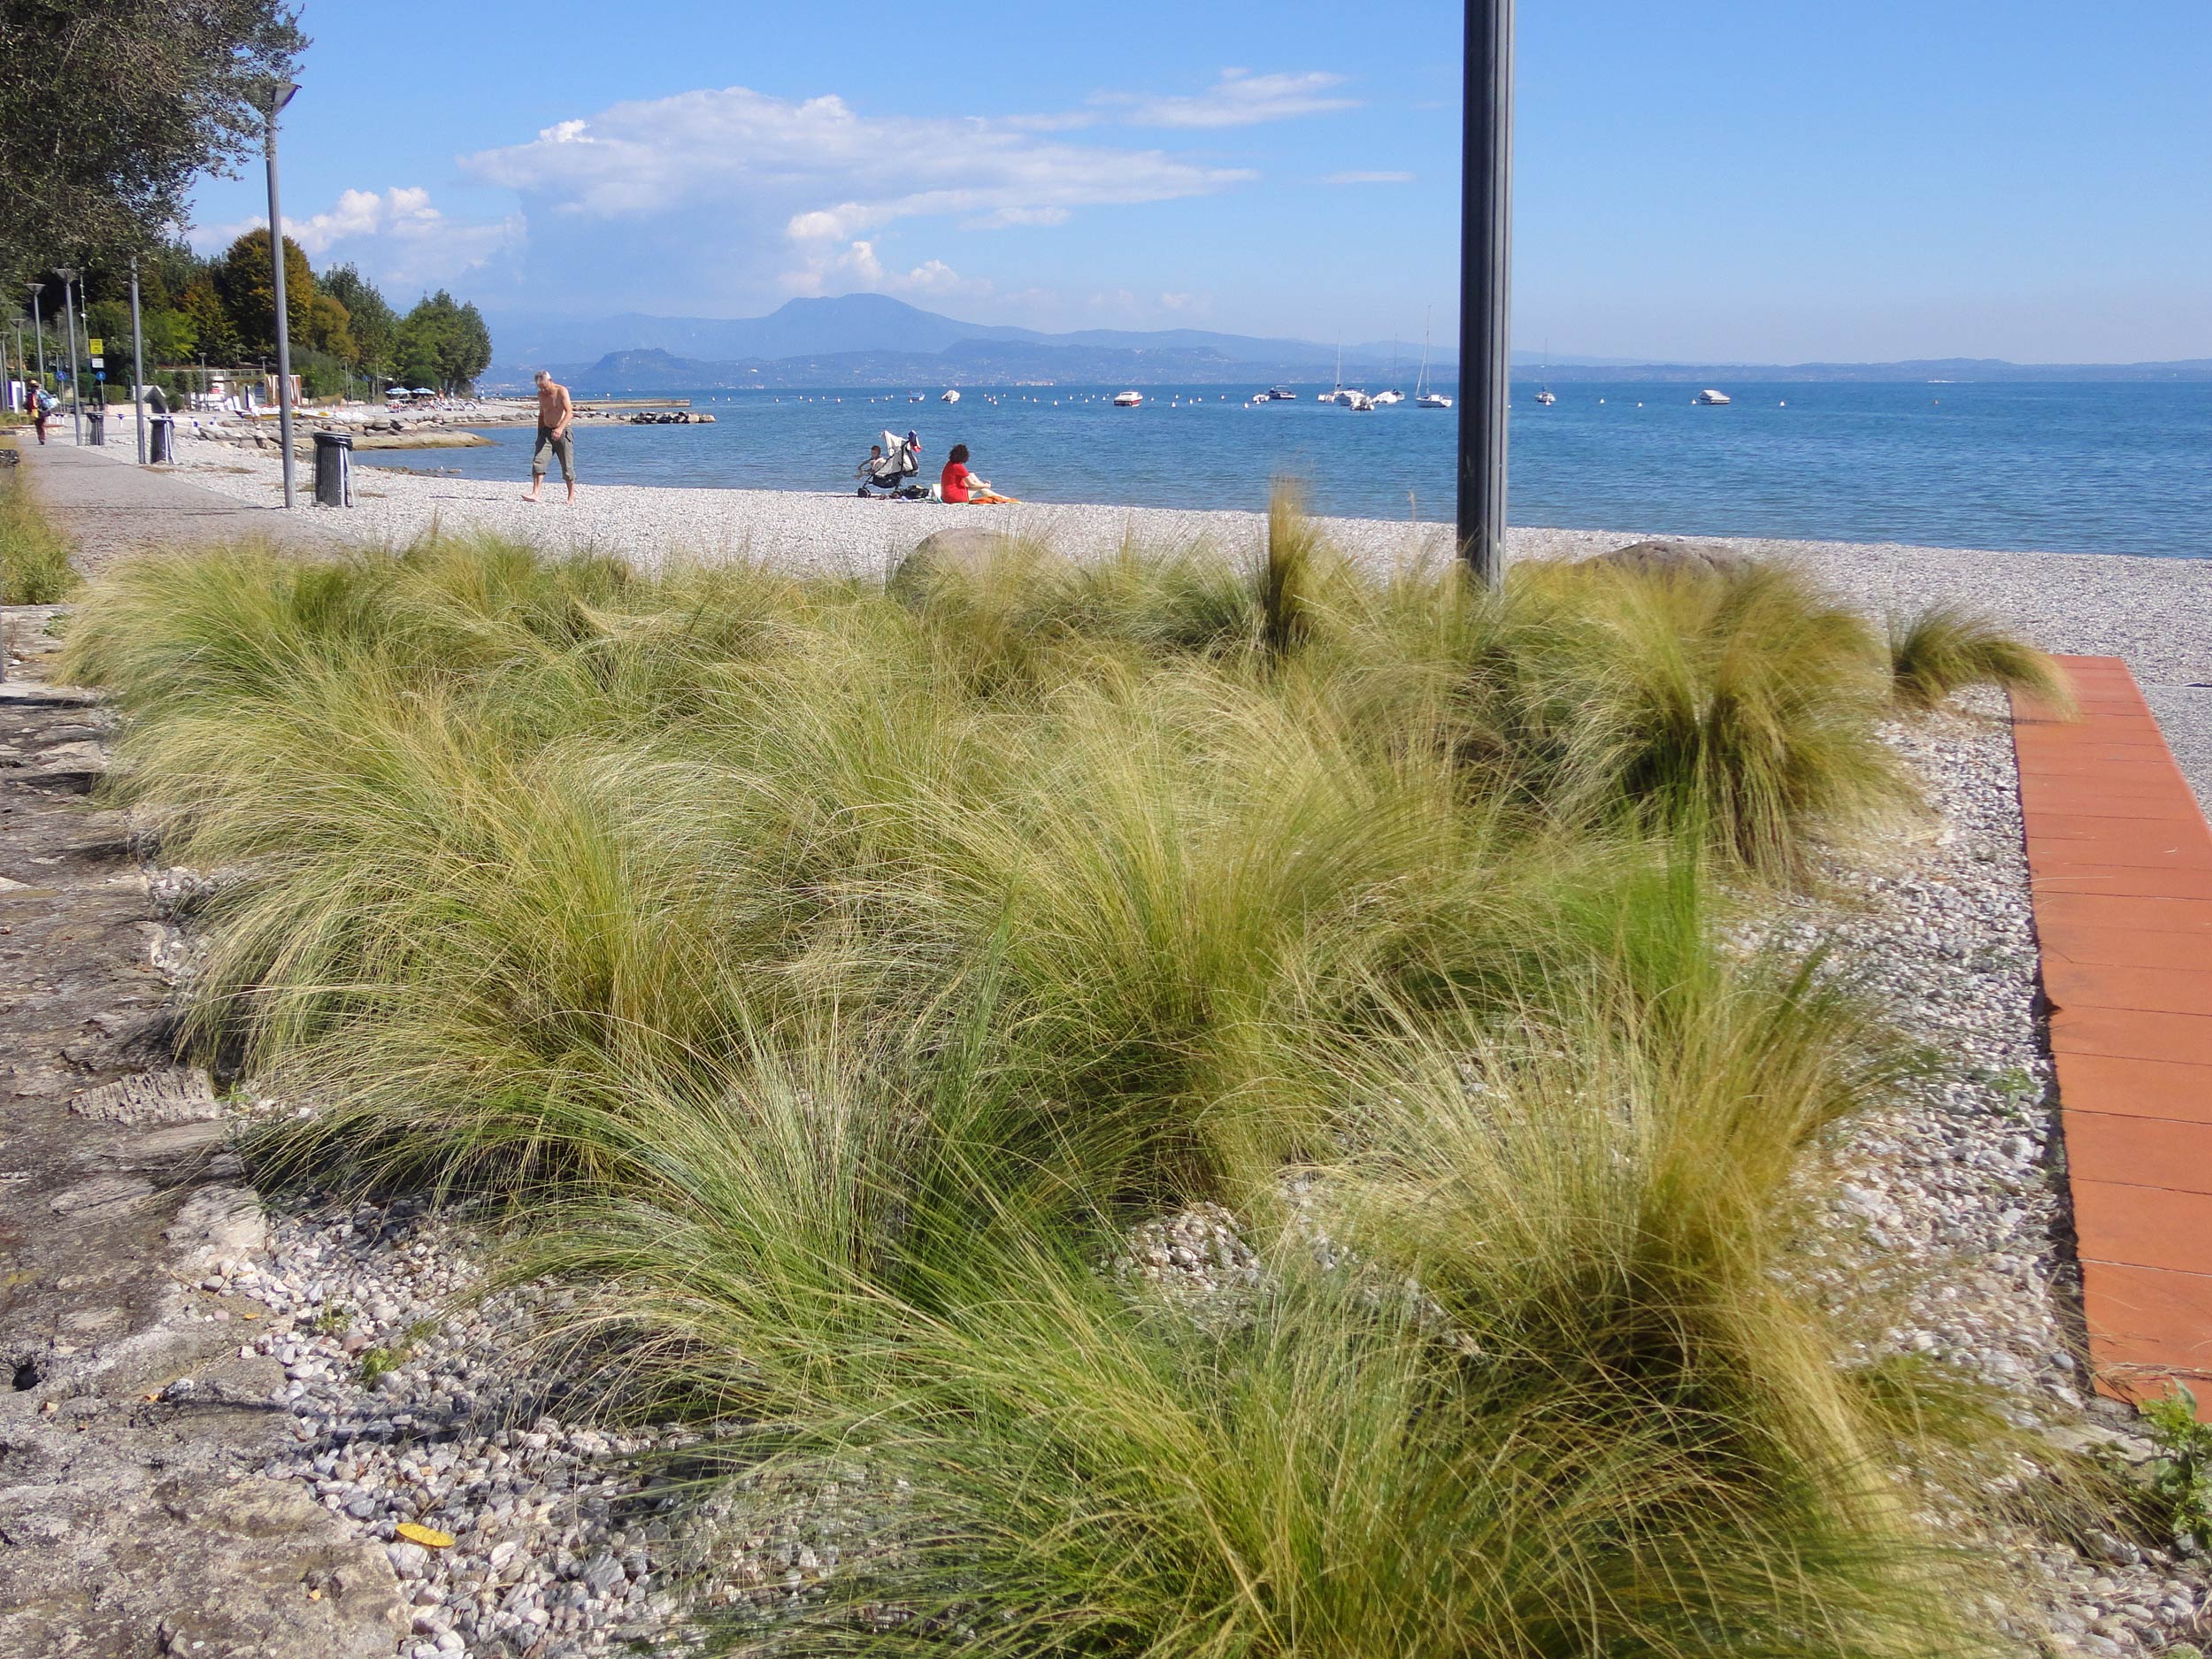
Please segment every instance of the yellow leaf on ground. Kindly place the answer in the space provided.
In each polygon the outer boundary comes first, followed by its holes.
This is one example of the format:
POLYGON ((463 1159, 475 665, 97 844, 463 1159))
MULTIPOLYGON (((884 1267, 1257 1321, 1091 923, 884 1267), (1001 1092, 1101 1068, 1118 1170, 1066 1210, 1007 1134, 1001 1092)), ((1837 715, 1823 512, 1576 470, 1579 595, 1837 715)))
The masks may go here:
POLYGON ((444 1548, 452 1546, 456 1540, 451 1536, 413 1522, 403 1522, 397 1525, 396 1531, 401 1538, 429 1548, 444 1548))

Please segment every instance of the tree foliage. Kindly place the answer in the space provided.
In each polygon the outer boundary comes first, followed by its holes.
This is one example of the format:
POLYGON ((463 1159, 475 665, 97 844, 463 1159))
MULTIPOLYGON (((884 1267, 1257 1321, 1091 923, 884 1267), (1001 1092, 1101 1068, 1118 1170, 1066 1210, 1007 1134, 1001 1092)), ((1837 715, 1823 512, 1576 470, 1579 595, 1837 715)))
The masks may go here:
POLYGON ((152 248, 167 227, 183 219, 189 184, 203 172, 231 173, 260 146, 267 87, 290 72, 306 42, 286 0, 7 0, 0 8, 0 275, 152 248))
POLYGON ((352 360, 363 373, 385 373, 389 372, 401 320, 374 284, 349 263, 325 271, 319 280, 322 295, 345 307, 354 347, 352 360))
MULTIPOLYGON (((275 348, 273 274, 267 229, 257 229, 236 238, 212 272, 214 286, 241 345, 249 355, 273 357, 275 348)), ((288 236, 284 241, 287 318, 292 340, 304 343, 312 341, 318 288, 305 253, 288 236)))
POLYGON ((474 303, 458 303, 442 288, 418 303, 399 326, 396 348, 396 369, 401 380, 449 392, 470 386, 489 364, 492 353, 488 329, 474 303))

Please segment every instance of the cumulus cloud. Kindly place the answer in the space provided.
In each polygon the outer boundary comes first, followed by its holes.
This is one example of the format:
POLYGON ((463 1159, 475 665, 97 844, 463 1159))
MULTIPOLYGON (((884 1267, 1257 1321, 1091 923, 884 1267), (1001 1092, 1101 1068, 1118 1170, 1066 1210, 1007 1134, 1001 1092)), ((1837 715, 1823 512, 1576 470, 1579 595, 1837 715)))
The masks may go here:
POLYGON ((904 218, 949 215, 987 227, 1056 222, 1076 208, 1154 202, 1208 193, 1252 176, 1244 171, 1200 165, 1156 150, 1065 142, 1022 122, 975 118, 867 117, 834 95, 795 102, 736 87, 618 104, 586 120, 564 121, 527 143, 479 152, 461 163, 476 179, 508 187, 546 211, 614 222, 680 211, 774 206, 794 240, 852 236, 904 218))
POLYGON ((1323 184, 1346 186, 1405 183, 1412 181, 1415 174, 1403 171, 1341 171, 1325 175, 1320 180, 1323 184))
POLYGON ((794 101, 734 86, 627 103, 542 128, 533 141, 462 157, 460 165, 474 180, 516 190, 530 224, 534 266, 557 265, 569 283, 597 288, 635 285, 641 267, 660 276, 656 303, 739 303, 771 293, 820 294, 859 287, 934 296, 986 297, 989 288, 936 258, 894 261, 890 250, 904 226, 930 221, 965 232, 1058 226, 1081 211, 1207 196, 1256 175, 1149 148, 1066 137, 1069 122, 1049 118, 886 117, 862 113, 834 95, 794 101))
POLYGON ((1336 94, 1345 77, 1327 72, 1255 74, 1240 68, 1225 69, 1213 87, 1194 96, 1153 96, 1123 93, 1102 94, 1093 102, 1117 111, 1119 119, 1129 125, 1186 128, 1225 128, 1358 108, 1358 101, 1336 94))
MULTIPOLYGON (((395 186, 383 191, 347 188, 330 209, 302 219, 287 214, 284 231, 314 261, 348 259, 361 265, 373 279, 403 286, 446 283, 518 248, 526 237, 525 221, 518 213, 490 220, 459 219, 434 206, 427 188, 395 186)), ((204 252, 219 250, 244 233, 266 227, 265 215, 211 228, 193 238, 204 252)))
POLYGON ((903 271, 886 267, 873 242, 860 238, 842 246, 825 242, 805 251, 803 265, 783 274, 780 286, 794 295, 812 296, 854 288, 939 299, 987 299, 995 296, 995 286, 987 279, 964 277, 943 261, 931 258, 903 271))

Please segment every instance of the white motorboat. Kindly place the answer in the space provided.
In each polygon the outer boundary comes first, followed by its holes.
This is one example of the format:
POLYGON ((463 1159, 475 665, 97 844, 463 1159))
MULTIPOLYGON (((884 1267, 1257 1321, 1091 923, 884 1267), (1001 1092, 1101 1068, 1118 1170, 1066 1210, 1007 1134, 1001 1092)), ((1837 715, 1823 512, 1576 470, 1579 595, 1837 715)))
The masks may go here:
POLYGON ((958 403, 962 397, 959 390, 948 388, 941 393, 940 402, 949 404, 958 403))
POLYGON ((1357 412, 1373 412, 1377 406, 1375 401, 1363 391, 1347 390, 1339 400, 1341 405, 1357 412))
POLYGON ((1557 400, 1556 396, 1547 388, 1535 394, 1534 400, 1538 404, 1547 406, 1555 405, 1557 400))
POLYGON ((1373 395, 1371 402, 1377 408, 1395 404, 1404 401, 1404 394, 1395 389, 1387 389, 1381 393, 1373 395))
POLYGON ((1732 400, 1726 393, 1712 388, 1706 388, 1699 392, 1694 402, 1698 405, 1718 406, 1729 404, 1732 400))
POLYGON ((1114 406, 1133 408, 1141 405, 1144 400, 1141 394, 1131 388, 1117 395, 1111 400, 1114 406))

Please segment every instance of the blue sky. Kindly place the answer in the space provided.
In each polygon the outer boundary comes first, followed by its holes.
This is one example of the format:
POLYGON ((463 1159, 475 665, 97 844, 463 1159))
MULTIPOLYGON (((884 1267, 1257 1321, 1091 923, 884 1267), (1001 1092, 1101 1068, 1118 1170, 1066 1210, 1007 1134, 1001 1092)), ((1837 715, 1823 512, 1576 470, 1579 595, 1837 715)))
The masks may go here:
MULTIPOLYGON (((286 219, 320 265, 352 258, 403 302, 440 283, 498 313, 750 316, 797 295, 876 288, 959 317, 1045 327, 1194 326, 1356 342, 1455 327, 1460 7, 1425 3, 834 5, 669 0, 612 6, 572 0, 305 0, 311 48, 283 133, 286 219)), ((1963 355, 2073 362, 2212 355, 2212 0, 1520 0, 1515 306, 1516 343, 1566 354, 1763 361, 1963 355)), ((266 210, 258 173, 198 191, 195 240, 219 243, 266 210)))

